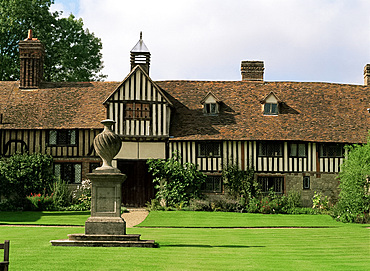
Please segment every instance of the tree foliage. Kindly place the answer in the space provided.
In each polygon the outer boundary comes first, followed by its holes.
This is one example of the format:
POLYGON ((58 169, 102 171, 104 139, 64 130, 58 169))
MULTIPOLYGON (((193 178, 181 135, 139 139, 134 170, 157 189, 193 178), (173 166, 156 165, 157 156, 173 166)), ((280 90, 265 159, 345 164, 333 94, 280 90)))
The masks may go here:
POLYGON ((0 0, 0 81, 7 81, 18 80, 20 71, 19 62, 19 53, 18 42, 27 37, 28 29, 32 29, 34 34, 44 45, 46 50, 44 64, 45 68, 44 75, 44 81, 94 81, 104 79, 106 76, 101 73, 103 66, 101 50, 102 46, 101 40, 88 30, 83 28, 83 23, 82 19, 76 19, 72 14, 67 18, 61 18, 61 12, 51 12, 50 7, 54 0, 0 0))
POLYGON ((343 222, 364 222, 368 216, 370 204, 370 148, 370 136, 367 144, 350 146, 347 147, 349 151, 348 155, 348 159, 345 160, 341 168, 341 171, 339 175, 340 179, 340 189, 339 200, 336 208, 337 214, 336 212, 337 219, 343 222))
POLYGON ((0 196, 5 197, 9 199, 13 199, 21 208, 24 203, 24 199, 32 193, 36 194, 41 193, 41 194, 50 193, 51 184, 55 181, 55 178, 52 171, 52 166, 53 160, 51 156, 37 153, 33 154, 16 154, 8 158, 3 158, 0 162, 0 196))
POLYGON ((172 157, 166 160, 158 159, 152 159, 148 160, 149 170, 153 175, 155 177, 153 181, 156 185, 157 192, 156 196, 158 200, 164 200, 169 207, 176 207, 182 204, 188 205, 190 199, 199 198, 201 195, 201 186, 205 181, 206 176, 197 169, 197 165, 190 163, 181 164, 180 157, 178 154, 174 153, 172 157))

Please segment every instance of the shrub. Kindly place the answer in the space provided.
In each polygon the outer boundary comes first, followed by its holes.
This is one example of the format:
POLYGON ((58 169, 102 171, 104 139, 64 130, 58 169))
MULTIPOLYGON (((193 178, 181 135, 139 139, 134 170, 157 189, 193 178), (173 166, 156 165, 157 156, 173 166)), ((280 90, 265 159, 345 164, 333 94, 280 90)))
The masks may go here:
POLYGON ((90 180, 83 180, 80 185, 78 185, 76 189, 72 192, 72 205, 69 206, 65 208, 65 210, 78 211, 87 211, 91 209, 91 184, 90 180))
POLYGON ((197 165, 190 163, 181 164, 180 157, 177 153, 174 153, 172 157, 166 160, 158 159, 150 159, 146 162, 149 166, 149 171, 155 177, 153 181, 156 185, 157 192, 156 196, 158 200, 164 200, 167 207, 176 207, 188 205, 190 200, 193 198, 201 198, 201 186, 205 181, 206 176, 197 169, 197 165))
POLYGON ((299 192, 295 191, 290 191, 286 196, 282 196, 282 213, 293 214, 295 214, 297 209, 301 208, 302 207, 301 202, 301 195, 299 192))
POLYGON ((339 189, 340 188, 339 200, 335 208, 335 218, 343 222, 366 222, 369 216, 370 204, 370 184, 369 180, 370 172, 370 135, 368 138, 367 144, 361 145, 347 146, 348 151, 349 149, 348 157, 341 166, 341 171, 339 175, 340 181, 339 189))
MULTIPOLYGON (((13 202, 15 208, 23 208, 26 203, 26 197, 32 193, 44 193, 44 190, 49 188, 50 184, 54 182, 55 178, 52 172, 52 164, 53 160, 50 155, 40 154, 39 153, 31 154, 26 153, 22 154, 17 153, 8 158, 4 158, 0 160, 0 195, 7 198, 13 202)), ((51 193, 51 191, 46 191, 46 193, 51 193)))
POLYGON ((58 179, 52 184, 51 185, 50 190, 53 191, 53 206, 54 210, 62 210, 66 207, 70 205, 72 200, 71 191, 69 190, 69 186, 67 182, 66 182, 62 180, 58 179))

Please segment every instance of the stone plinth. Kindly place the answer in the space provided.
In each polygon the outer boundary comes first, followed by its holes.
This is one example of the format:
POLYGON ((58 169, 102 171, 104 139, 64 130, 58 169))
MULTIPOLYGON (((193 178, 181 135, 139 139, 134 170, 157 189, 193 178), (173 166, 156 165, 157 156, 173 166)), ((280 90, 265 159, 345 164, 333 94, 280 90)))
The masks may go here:
POLYGON ((105 126, 103 132, 96 136, 94 140, 94 148, 103 161, 103 165, 87 175, 91 182, 91 215, 85 223, 85 234, 72 234, 68 235, 69 239, 63 240, 54 240, 50 241, 53 246, 81 246, 104 247, 156 247, 154 240, 140 240, 140 235, 126 235, 126 223, 121 216, 121 184, 126 179, 126 175, 121 173, 117 168, 112 167, 112 160, 117 154, 121 147, 121 138, 113 132, 109 127, 116 121, 110 120, 101 121, 105 126))
POLYGON ((91 212, 91 216, 85 223, 85 234, 97 234, 118 235, 122 235, 126 234, 126 223, 121 217, 121 184, 126 179, 126 175, 120 173, 118 169, 114 170, 96 170, 92 173, 87 175, 90 180, 92 185, 91 189, 92 195, 91 212))

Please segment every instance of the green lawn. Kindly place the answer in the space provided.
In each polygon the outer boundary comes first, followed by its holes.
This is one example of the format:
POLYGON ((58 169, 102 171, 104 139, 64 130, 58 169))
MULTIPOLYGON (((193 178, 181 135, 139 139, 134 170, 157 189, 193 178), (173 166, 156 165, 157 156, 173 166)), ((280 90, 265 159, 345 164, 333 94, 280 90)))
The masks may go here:
MULTIPOLYGON (((65 239, 69 233, 84 233, 84 228, 42 227, 22 227, 0 226, 0 239, 11 239, 10 270, 369 270, 370 238, 370 230, 363 225, 343 224, 332 221, 329 216, 255 215, 251 214, 188 212, 152 212, 140 226, 151 227, 168 227, 172 226, 176 228, 144 228, 140 227, 127 229, 128 233, 142 234, 142 239, 153 239, 160 244, 160 248, 99 248, 77 247, 52 247, 48 241, 55 239, 65 239), (294 220, 298 227, 306 226, 315 227, 322 226, 327 228, 218 228, 226 224, 237 227, 294 226, 294 220)), ((69 223, 68 216, 74 216, 70 214, 49 217, 57 218, 62 225, 65 217, 69 223)), ((0 224, 4 220, 0 212, 0 224)), ((84 222, 79 212, 80 223, 84 222)), ((42 221, 42 214, 38 221, 42 221)))

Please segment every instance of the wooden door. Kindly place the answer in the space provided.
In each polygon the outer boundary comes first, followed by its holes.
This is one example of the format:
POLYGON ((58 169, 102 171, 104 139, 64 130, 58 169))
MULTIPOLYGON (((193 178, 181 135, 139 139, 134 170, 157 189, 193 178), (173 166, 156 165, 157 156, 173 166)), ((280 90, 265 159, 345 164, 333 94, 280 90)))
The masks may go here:
POLYGON ((122 202, 123 206, 128 207, 144 207, 146 203, 155 197, 155 192, 153 182, 153 178, 151 174, 152 173, 148 173, 148 166, 145 160, 117 160, 117 166, 121 171, 123 173, 127 175, 127 179, 125 181, 122 185, 122 202))

